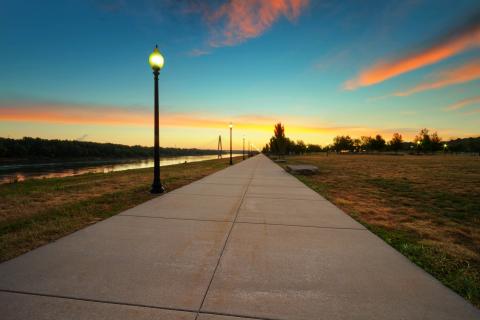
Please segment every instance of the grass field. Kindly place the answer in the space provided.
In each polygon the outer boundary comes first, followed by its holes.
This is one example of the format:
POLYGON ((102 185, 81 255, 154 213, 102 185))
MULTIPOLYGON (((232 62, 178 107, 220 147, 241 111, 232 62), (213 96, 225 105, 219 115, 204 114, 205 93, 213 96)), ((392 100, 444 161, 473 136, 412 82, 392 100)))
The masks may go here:
POLYGON ((319 155, 287 157, 287 164, 299 163, 317 165, 320 171, 318 175, 310 176, 296 176, 301 180, 363 224, 418 265, 480 308, 480 157, 462 156, 399 156, 377 155, 319 155))
MULTIPOLYGON (((5 261, 65 235, 139 204, 154 197, 149 192, 153 175, 153 168, 115 172, 104 174, 88 174, 63 178, 28 180, 23 182, 0 185, 0 261, 5 261)), ((187 184, 228 166, 228 159, 220 159, 161 167, 161 181, 169 191, 187 184)), ((238 157, 233 161, 241 161, 238 157)))

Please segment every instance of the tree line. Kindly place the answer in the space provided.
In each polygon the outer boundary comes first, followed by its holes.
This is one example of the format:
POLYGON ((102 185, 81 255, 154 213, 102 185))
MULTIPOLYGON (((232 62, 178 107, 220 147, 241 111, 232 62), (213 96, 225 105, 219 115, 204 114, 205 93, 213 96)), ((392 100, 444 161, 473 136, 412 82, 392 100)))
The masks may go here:
POLYGON ((269 142, 264 147, 262 152, 280 155, 291 154, 301 154, 313 152, 330 151, 339 153, 344 152, 362 153, 369 152, 396 152, 427 153, 434 153, 439 151, 457 153, 465 152, 474 153, 480 153, 480 137, 474 138, 467 138, 444 141, 439 136, 437 132, 431 132, 425 128, 420 130, 412 142, 405 141, 400 133, 394 133, 389 141, 385 140, 379 133, 373 137, 369 136, 362 136, 359 138, 353 138, 348 135, 341 135, 337 136, 333 139, 333 143, 322 148, 320 145, 312 144, 306 144, 301 140, 294 141, 285 136, 285 128, 280 122, 274 125, 274 133, 269 142))
POLYGON ((480 137, 474 138, 467 138, 445 141, 435 132, 431 132, 426 128, 420 130, 411 143, 404 141, 402 135, 398 133, 394 133, 388 142, 379 133, 375 137, 363 136, 358 139, 352 138, 349 136, 336 136, 332 144, 323 149, 338 152, 385 152, 383 151, 395 152, 404 151, 414 153, 433 153, 441 151, 446 152, 459 153, 463 152, 470 153, 480 153, 480 137))
MULTIPOLYGON (((0 158, 18 158, 35 159, 39 158, 54 159, 83 158, 103 158, 107 159, 122 158, 147 158, 153 156, 153 147, 146 147, 137 145, 131 146, 109 143, 101 143, 70 140, 52 140, 37 138, 25 137, 21 139, 0 138, 0 158)), ((161 156, 179 156, 202 155, 216 154, 218 150, 202 150, 193 148, 189 149, 177 148, 166 148, 160 147, 160 152, 161 156)))
POLYGON ((285 136, 285 128, 281 123, 277 123, 274 127, 274 136, 272 136, 269 142, 262 148, 262 153, 268 153, 280 155, 291 154, 302 154, 308 152, 319 152, 323 151, 322 147, 317 144, 306 144, 301 140, 294 141, 285 136))

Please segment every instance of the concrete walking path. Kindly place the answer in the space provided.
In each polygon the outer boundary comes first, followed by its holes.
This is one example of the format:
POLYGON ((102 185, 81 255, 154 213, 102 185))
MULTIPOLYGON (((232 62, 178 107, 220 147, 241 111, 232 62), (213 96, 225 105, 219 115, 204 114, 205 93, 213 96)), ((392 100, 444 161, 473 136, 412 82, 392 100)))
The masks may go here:
POLYGON ((259 155, 58 240, 0 265, 0 315, 1 319, 144 319, 227 320, 255 319, 288 320, 293 319, 480 319, 479 311, 401 255, 329 202, 294 178, 264 156, 259 155))

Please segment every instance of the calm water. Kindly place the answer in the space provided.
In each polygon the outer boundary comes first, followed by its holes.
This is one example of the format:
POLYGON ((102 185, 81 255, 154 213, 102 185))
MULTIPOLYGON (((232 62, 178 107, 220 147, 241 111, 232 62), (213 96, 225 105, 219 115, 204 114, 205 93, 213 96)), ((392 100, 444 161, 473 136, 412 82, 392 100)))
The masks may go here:
MULTIPOLYGON (((110 172, 153 167, 153 159, 136 159, 118 162, 106 161, 72 162, 60 163, 34 164, 10 165, 0 165, 0 184, 29 179, 63 177, 83 174, 88 173, 106 173, 110 172)), ((160 166, 164 166, 178 164, 188 162, 195 162, 207 160, 216 159, 218 155, 202 155, 200 156, 188 156, 161 158, 160 166)), ((224 158, 228 157, 226 154, 224 158)))

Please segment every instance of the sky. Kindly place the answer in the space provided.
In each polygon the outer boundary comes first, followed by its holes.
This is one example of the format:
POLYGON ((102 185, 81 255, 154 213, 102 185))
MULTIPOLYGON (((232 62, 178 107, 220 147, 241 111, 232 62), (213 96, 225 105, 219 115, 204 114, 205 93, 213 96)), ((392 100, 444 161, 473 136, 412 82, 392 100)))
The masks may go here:
POLYGON ((228 123, 233 122, 233 147, 240 150, 243 139, 260 149, 272 135, 275 122, 283 122, 288 138, 327 146, 336 135, 360 136, 381 133, 388 141, 395 132, 401 133, 405 140, 412 139, 421 128, 437 131, 443 139, 480 135, 480 5, 477 0, 334 1, 322 0, 227 0, 223 1, 141 0, 79 0, 45 1, 3 0, 0 4, 0 136, 15 138, 26 136, 152 146, 153 142, 153 76, 147 58, 157 43, 166 63, 160 73, 160 144, 166 147, 192 147, 215 150, 221 134, 225 150, 228 142, 228 123))

